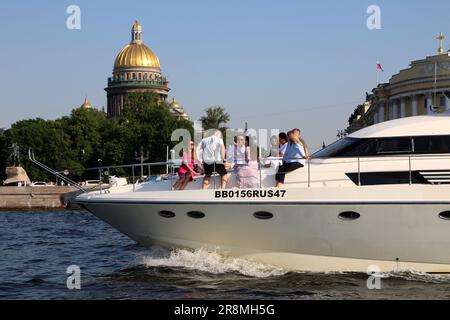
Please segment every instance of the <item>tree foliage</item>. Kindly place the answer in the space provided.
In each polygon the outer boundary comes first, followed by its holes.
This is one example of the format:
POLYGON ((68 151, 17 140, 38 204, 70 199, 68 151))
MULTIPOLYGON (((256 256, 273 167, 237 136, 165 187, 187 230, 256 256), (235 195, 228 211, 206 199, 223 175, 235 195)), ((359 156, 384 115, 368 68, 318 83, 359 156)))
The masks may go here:
POLYGON ((162 161, 161 155, 165 155, 167 146, 172 147, 171 136, 174 129, 183 128, 190 130, 192 136, 193 130, 192 125, 189 121, 183 120, 178 120, 171 115, 167 104, 162 103, 158 103, 158 97, 150 93, 135 93, 129 95, 124 110, 124 116, 119 120, 122 124, 126 125, 129 130, 131 130, 132 144, 137 149, 134 151, 140 151, 141 147, 149 154, 150 161, 162 161))
POLYGON ((75 179, 92 178, 98 176, 98 172, 84 173, 82 169, 96 167, 100 164, 97 160, 102 159, 102 166, 136 163, 135 154, 142 148, 150 153, 148 161, 165 161, 166 153, 166 146, 173 147, 171 140, 172 131, 178 128, 185 128, 193 132, 192 124, 188 121, 178 120, 171 116, 168 106, 163 103, 159 103, 157 95, 150 93, 133 93, 128 97, 124 115, 119 118, 107 118, 104 113, 93 109, 76 109, 68 116, 53 121, 40 119, 23 120, 15 123, 7 130, 0 130, 0 170, 4 171, 5 167, 12 164, 8 159, 10 146, 14 143, 18 143, 23 157, 21 163, 27 171, 33 181, 54 179, 45 172, 26 160, 29 147, 33 148, 36 158, 50 167, 60 171, 67 169, 74 169, 71 173, 71 177, 75 179))
POLYGON ((223 107, 212 107, 205 109, 205 115, 200 118, 201 123, 202 121, 203 128, 204 130, 215 129, 222 129, 226 127, 224 127, 230 120, 230 116, 225 110, 223 107))
POLYGON ((4 170, 2 170, 5 166, 7 162, 8 155, 6 149, 7 151, 7 142, 4 130, 0 128, 0 174, 0 180, 5 179, 5 174, 4 170))

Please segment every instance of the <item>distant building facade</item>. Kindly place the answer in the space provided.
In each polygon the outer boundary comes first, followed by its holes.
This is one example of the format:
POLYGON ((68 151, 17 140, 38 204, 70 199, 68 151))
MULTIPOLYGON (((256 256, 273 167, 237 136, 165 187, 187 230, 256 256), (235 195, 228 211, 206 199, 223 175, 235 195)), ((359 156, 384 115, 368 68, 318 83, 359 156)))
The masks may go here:
POLYGON ((366 94, 366 101, 357 107, 349 120, 348 132, 352 132, 371 125, 385 121, 406 117, 431 114, 437 112, 447 112, 450 108, 450 52, 444 52, 442 45, 443 36, 437 37, 440 41, 440 46, 438 50, 438 55, 430 56, 422 60, 413 61, 407 69, 402 70, 391 78, 388 83, 379 84, 370 94, 366 94))
MULTIPOLYGON (((120 51, 115 60, 112 78, 108 78, 108 86, 104 89, 107 93, 107 117, 113 117, 122 116, 126 102, 127 95, 133 92, 144 92, 148 91, 156 93, 159 97, 160 102, 166 103, 170 89, 168 80, 162 75, 160 63, 158 58, 151 49, 144 44, 142 26, 136 21, 132 28, 132 41, 120 51)), ((189 118, 183 109, 181 113, 183 118, 189 118)), ((179 110, 171 113, 180 114, 179 110)), ((176 105, 180 108, 182 106, 176 105)))

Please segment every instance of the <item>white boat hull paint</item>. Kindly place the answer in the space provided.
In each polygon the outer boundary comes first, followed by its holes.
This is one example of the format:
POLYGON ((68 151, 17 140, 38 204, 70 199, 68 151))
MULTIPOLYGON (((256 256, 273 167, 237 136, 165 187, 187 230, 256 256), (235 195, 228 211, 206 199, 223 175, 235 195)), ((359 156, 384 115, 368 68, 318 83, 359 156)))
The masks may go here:
POLYGON ((369 267, 375 265, 383 272, 409 270, 434 273, 450 273, 450 221, 440 218, 439 213, 450 210, 450 186, 416 185, 387 186, 286 189, 285 197, 277 199, 242 199, 216 198, 214 190, 205 191, 161 192, 138 192, 122 194, 98 195, 83 195, 77 200, 94 214, 134 240, 145 246, 157 245, 179 248, 206 248, 217 250, 226 255, 242 257, 269 264, 289 270, 320 272, 367 272, 369 267), (346 210, 360 213, 360 218, 352 221, 341 220, 338 215, 346 210), (256 219, 253 214, 259 211, 271 212, 274 216, 271 220, 256 219), (186 214, 190 211, 201 211, 206 215, 203 219, 193 219, 186 214), (172 218, 164 218, 157 213, 163 210, 171 211, 177 215, 172 218))

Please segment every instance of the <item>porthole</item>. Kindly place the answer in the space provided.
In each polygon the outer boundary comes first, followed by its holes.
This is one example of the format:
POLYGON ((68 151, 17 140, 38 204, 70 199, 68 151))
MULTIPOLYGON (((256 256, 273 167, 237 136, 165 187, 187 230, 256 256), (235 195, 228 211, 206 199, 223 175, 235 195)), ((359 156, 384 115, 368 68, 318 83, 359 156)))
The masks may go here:
POLYGON ((205 214, 201 212, 197 211, 191 211, 187 213, 188 216, 194 219, 200 219, 205 217, 205 214))
POLYGON ((346 211, 344 212, 343 212, 338 215, 339 219, 347 221, 351 221, 356 220, 360 218, 360 214, 356 212, 350 211, 346 211))
POLYGON ((158 213, 161 217, 168 218, 172 218, 176 216, 175 213, 171 212, 172 211, 168 211, 162 210, 164 211, 159 211, 158 213))
POLYGON ((272 213, 263 211, 258 211, 260 212, 256 212, 253 214, 255 218, 263 220, 265 220, 271 219, 275 216, 272 213))
POLYGON ((439 214, 439 218, 443 219, 444 220, 450 220, 450 211, 446 211, 442 212, 439 214))

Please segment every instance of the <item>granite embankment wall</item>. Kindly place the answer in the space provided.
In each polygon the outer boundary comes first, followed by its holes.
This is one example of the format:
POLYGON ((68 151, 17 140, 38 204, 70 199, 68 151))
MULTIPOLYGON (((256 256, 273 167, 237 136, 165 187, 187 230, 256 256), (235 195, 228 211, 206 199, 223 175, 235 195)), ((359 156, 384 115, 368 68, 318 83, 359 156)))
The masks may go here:
POLYGON ((36 187, 28 186, 26 187, 0 187, 0 210, 18 210, 41 209, 50 209, 65 208, 76 195, 79 191, 73 187, 63 186, 41 187, 36 187))

